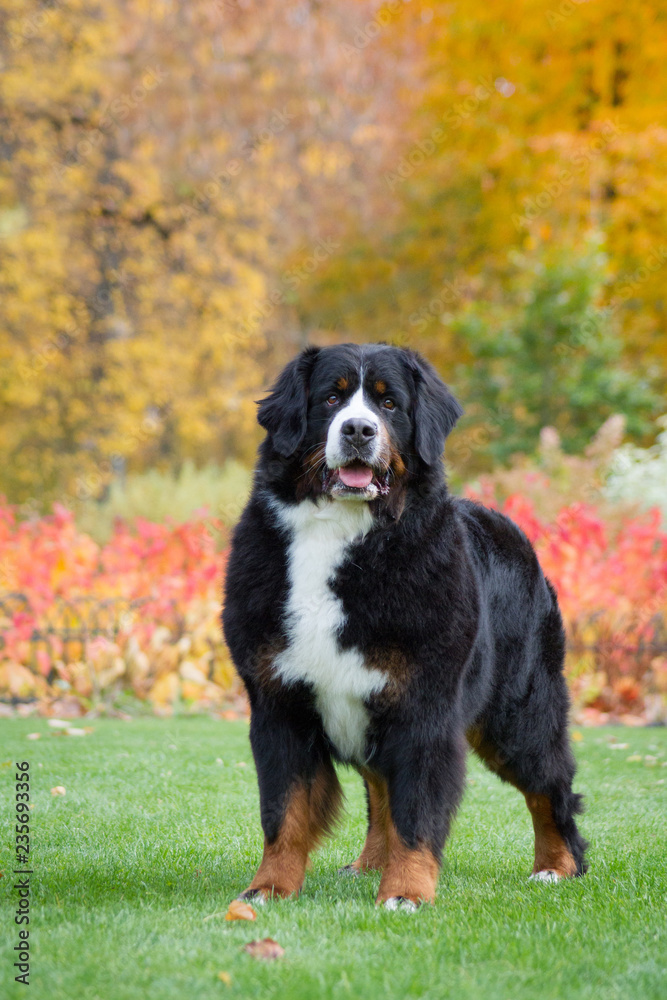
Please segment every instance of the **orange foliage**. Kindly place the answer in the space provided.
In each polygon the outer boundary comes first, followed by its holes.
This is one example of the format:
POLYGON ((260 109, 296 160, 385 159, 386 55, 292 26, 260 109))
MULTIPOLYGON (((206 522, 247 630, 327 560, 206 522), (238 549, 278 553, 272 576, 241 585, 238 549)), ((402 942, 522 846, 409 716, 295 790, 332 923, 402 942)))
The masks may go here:
POLYGON ((52 516, 18 522, 13 507, 0 505, 0 570, 4 599, 1 616, 0 692, 16 698, 60 698, 65 694, 76 696, 86 707, 123 688, 162 707, 169 707, 175 698, 218 705, 234 687, 234 675, 223 643, 218 619, 225 556, 216 551, 215 535, 208 522, 199 519, 183 525, 155 524, 138 518, 132 527, 118 520, 110 542, 101 548, 88 536, 77 531, 71 513, 56 504, 52 516))

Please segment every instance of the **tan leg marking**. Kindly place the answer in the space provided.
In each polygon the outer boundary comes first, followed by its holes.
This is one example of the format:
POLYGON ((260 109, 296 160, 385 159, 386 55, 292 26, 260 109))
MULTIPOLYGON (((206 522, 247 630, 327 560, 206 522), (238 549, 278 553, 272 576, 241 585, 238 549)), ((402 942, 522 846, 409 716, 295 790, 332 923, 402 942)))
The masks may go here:
POLYGON ((406 846, 400 838, 393 822, 390 817, 387 824, 388 842, 388 859, 384 868, 376 903, 380 904, 392 897, 403 897, 418 905, 421 901, 434 902, 439 868, 438 862, 429 849, 422 845, 413 850, 406 846))
POLYGON ((366 783, 369 800, 369 826, 365 843, 360 856, 350 866, 358 871, 363 871, 373 869, 380 870, 386 865, 388 857, 387 830, 387 821, 389 813, 389 806, 387 786, 385 780, 363 768, 359 770, 366 783))
POLYGON ((511 784, 521 791, 511 771, 506 767, 504 759, 494 746, 483 738, 479 730, 473 727, 466 732, 466 737, 471 747, 488 768, 504 780, 511 784))
POLYGON ((309 830, 309 795, 306 786, 298 785, 290 793, 279 833, 275 840, 270 844, 265 837, 263 858, 258 870, 247 891, 260 890, 267 896, 273 894, 280 897, 285 897, 294 893, 298 894, 304 879, 310 841, 309 830))
POLYGON ((277 838, 270 844, 265 837, 263 858, 256 874, 247 891, 260 890, 266 895, 285 897, 299 892, 303 882, 309 854, 331 830, 336 820, 342 797, 342 791, 333 764, 321 765, 309 788, 303 784, 296 785, 289 794, 284 816, 277 838))
POLYGON ((523 793, 532 818, 535 835, 535 861, 532 874, 542 871, 554 871, 562 877, 569 877, 576 874, 576 863, 564 840, 558 831, 554 822, 550 802, 547 796, 529 793, 520 787, 511 771, 506 767, 504 759, 492 744, 485 741, 477 729, 472 728, 466 734, 471 747, 486 764, 492 770, 523 793))
POLYGON ((535 835, 535 860, 532 874, 547 870, 554 871, 562 877, 570 877, 575 875, 577 868, 575 860, 558 830, 553 819, 551 804, 546 795, 525 794, 526 802, 531 813, 535 835))
POLYGON ((342 802, 343 793, 333 764, 329 761, 320 766, 311 785, 309 795, 309 838, 308 853, 318 847, 324 837, 331 834, 336 823, 342 802))
POLYGON ((547 796, 529 793, 520 787, 511 771, 506 767, 504 759, 493 745, 484 740, 479 730, 472 728, 466 734, 471 747, 486 764, 492 770, 523 793, 532 818, 535 835, 535 861, 532 874, 542 871, 554 871, 562 877, 569 877, 576 874, 576 863, 564 840, 558 831, 554 822, 550 802, 547 796))
POLYGON ((364 847, 359 857, 350 867, 359 871, 378 869, 383 871, 376 903, 380 904, 392 897, 403 897, 418 905, 422 901, 434 902, 439 868, 439 864, 430 850, 423 845, 411 850, 401 839, 391 817, 387 782, 378 775, 364 768, 359 768, 367 784, 369 799, 369 827, 364 847))
POLYGON ((369 799, 369 829, 364 847, 359 857, 351 866, 359 871, 377 869, 383 872, 376 903, 380 904, 392 897, 403 897, 417 904, 423 901, 433 902, 439 870, 438 862, 428 848, 421 846, 415 849, 409 848, 401 839, 391 817, 388 789, 386 781, 378 775, 364 768, 359 768, 367 784, 369 799))

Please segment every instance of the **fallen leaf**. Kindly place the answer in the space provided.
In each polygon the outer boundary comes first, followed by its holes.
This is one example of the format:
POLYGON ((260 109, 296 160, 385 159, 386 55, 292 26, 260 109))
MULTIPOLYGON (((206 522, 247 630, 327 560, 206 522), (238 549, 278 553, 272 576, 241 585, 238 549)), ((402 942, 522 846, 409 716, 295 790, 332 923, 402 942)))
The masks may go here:
POLYGON ((32 732, 34 733, 29 733, 26 738, 30 740, 37 740, 41 738, 41 733, 37 732, 32 732))
POLYGON ((253 957, 258 959, 271 960, 277 959, 283 956, 285 952, 283 948, 272 938, 266 938, 264 939, 251 941, 242 948, 253 957))
POLYGON ((241 920, 255 920, 257 916, 256 911, 247 903, 241 900, 235 899, 229 905, 225 918, 226 921, 241 920))
POLYGON ((622 750, 630 748, 628 743, 613 743, 609 745, 609 749, 614 750, 622 750))
POLYGON ((642 756, 638 754, 634 754, 627 757, 626 760, 628 762, 641 762, 642 760, 642 756))
POLYGON ((48 719, 47 723, 51 728, 56 729, 65 729, 69 728, 70 723, 66 721, 53 718, 55 719, 48 719))
POLYGON ((82 737, 87 735, 86 730, 82 728, 68 727, 65 731, 68 736, 78 737, 82 737))
POLYGON ((218 974, 218 979, 222 981, 226 985, 231 985, 232 980, 230 974, 224 971, 220 971, 218 974))
POLYGON ((51 789, 51 794, 55 796, 63 796, 66 794, 66 790, 64 786, 56 786, 51 789))
POLYGON ((572 736, 572 740, 576 742, 580 742, 583 740, 583 736, 581 732, 579 731, 573 731, 571 735, 572 736))

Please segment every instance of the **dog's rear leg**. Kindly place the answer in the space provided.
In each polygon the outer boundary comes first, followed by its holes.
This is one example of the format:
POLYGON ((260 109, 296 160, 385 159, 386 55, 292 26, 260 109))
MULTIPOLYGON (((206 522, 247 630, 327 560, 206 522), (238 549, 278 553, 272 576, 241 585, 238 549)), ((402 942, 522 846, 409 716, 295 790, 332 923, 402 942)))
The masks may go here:
MULTIPOLYGON (((566 838, 562 831, 562 824, 556 823, 554 806, 551 795, 529 793, 525 793, 526 802, 532 817, 535 836, 535 858, 531 879, 542 881, 556 881, 561 878, 571 877, 583 873, 583 845, 579 852, 572 842, 572 837, 566 838)), ((569 823, 580 840, 574 821, 570 814, 569 823)))
POLYGON ((343 793, 333 764, 330 758, 324 758, 316 770, 309 789, 309 841, 308 848, 309 852, 318 847, 324 837, 331 834, 338 818, 343 798, 343 793))
POLYGON ((368 818, 368 828, 365 843, 361 853, 355 861, 341 869, 341 873, 355 875, 368 870, 382 870, 386 864, 388 855, 388 834, 387 825, 389 818, 389 802, 386 782, 377 775, 365 768, 359 768, 360 772, 364 778, 367 802, 368 818))
POLYGON ((535 854, 531 879, 547 882, 584 874, 587 869, 584 856, 587 844, 578 830, 574 816, 582 810, 581 796, 572 791, 575 764, 568 744, 567 731, 563 726, 558 740, 549 744, 544 740, 536 752, 528 753, 521 749, 521 740, 510 739, 506 732, 502 741, 488 737, 475 730, 468 732, 468 738, 474 750, 492 771, 523 793, 532 818, 535 837, 535 854))

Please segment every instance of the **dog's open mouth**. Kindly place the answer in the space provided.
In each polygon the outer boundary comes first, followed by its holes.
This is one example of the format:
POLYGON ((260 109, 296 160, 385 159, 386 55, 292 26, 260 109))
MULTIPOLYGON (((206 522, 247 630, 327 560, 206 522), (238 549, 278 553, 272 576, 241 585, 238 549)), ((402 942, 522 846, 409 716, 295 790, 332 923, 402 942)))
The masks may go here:
POLYGON ((338 469, 338 475, 339 479, 343 485, 350 488, 365 489, 370 485, 373 479, 373 471, 371 467, 361 462, 355 462, 350 465, 338 469))
POLYGON ((388 492, 390 469, 380 471, 361 461, 354 461, 346 465, 335 469, 325 469, 323 487, 324 491, 332 494, 365 495, 371 494, 375 496, 388 492))

